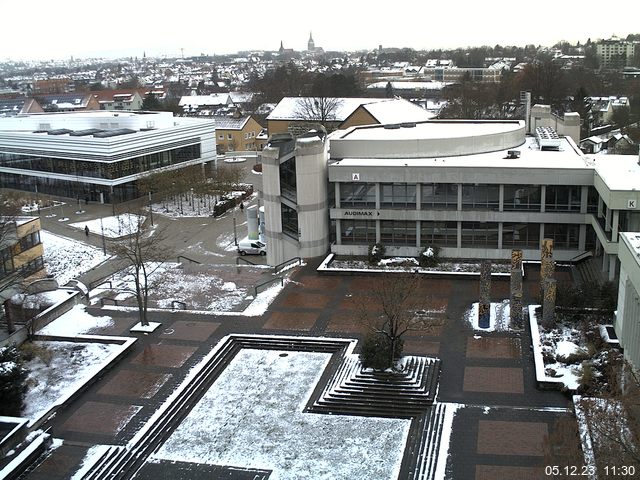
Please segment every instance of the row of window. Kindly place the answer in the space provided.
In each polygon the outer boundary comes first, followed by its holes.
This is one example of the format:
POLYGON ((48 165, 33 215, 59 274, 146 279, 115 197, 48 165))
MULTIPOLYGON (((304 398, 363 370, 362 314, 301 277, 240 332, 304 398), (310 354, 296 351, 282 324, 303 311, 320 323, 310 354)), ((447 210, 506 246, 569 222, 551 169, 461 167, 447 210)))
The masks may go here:
POLYGON ((51 172, 78 176, 111 179, 115 179, 200 158, 200 145, 198 144, 124 160, 112 162, 94 162, 88 161, 47 157, 8 153, 0 153, 0 166, 21 169, 45 172, 51 172))
MULTIPOLYGON (((257 137, 256 136, 256 132, 255 131, 252 131, 244 133, 244 140, 248 139, 257 137)), ((225 138, 224 134, 219 132, 218 136, 218 140, 224 140, 225 138)), ((233 141, 233 136, 230 132, 227 135, 227 140, 231 141, 232 139, 233 141)))
MULTIPOLYGON (((458 222, 454 221, 441 222, 421 221, 418 228, 416 221, 391 221, 381 220, 380 225, 380 240, 384 245, 405 246, 416 246, 418 234, 420 238, 420 245, 430 245, 444 247, 458 247, 458 222)), ((460 222, 461 247, 476 248, 498 248, 499 232, 499 224, 495 222, 460 222)), ((502 223, 502 248, 518 248, 539 249, 541 224, 531 223, 502 223)), ((360 220, 340 220, 342 244, 370 245, 376 242, 376 221, 360 220)), ((553 239, 555 248, 578 250, 579 225, 559 224, 544 224, 544 237, 553 239)))
MULTIPOLYGON (((460 195, 462 209, 500 210, 500 184, 440 184, 380 183, 380 209, 411 209, 420 208, 457 210, 460 195), (417 206, 417 192, 420 188, 420 202, 417 206)), ((503 185, 503 210, 524 211, 541 211, 543 203, 546 211, 560 211, 579 212, 581 205, 581 186, 546 186, 545 200, 542 200, 542 186, 516 185, 503 185)), ((339 208, 376 208, 377 183, 340 183, 339 208)), ((589 187, 588 196, 588 212, 597 212, 598 194, 594 187, 589 187)))

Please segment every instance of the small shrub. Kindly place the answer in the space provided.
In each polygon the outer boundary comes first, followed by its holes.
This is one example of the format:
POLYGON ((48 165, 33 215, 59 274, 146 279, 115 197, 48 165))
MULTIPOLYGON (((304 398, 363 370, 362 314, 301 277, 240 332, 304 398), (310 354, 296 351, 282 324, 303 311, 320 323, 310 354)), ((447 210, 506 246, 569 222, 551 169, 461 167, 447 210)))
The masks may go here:
MULTIPOLYGON (((365 339, 360 356, 360 360, 364 368, 371 368, 375 370, 384 370, 388 368, 389 364, 391 345, 389 339, 381 334, 375 333, 367 335, 365 339)), ((398 359, 402 353, 404 341, 399 338, 396 340, 394 360, 398 359)))
POLYGON ((420 254, 419 259, 419 263, 421 267, 426 268, 430 268, 434 267, 438 265, 440 261, 440 248, 436 246, 427 246, 420 254))
POLYGON ((386 251, 386 247, 381 243, 377 243, 369 246, 368 259, 370 264, 375 265, 379 263, 385 255, 386 251))

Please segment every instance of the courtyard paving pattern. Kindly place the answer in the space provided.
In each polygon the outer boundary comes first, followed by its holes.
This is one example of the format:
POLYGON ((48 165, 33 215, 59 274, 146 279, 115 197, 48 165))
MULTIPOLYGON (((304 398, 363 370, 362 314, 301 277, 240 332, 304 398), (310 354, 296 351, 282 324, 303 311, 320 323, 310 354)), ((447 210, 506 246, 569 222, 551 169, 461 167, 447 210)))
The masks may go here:
MULTIPOLYGON (((54 437, 66 442, 24 478, 68 479, 81 460, 88 445, 102 444, 125 445, 147 421, 196 364, 226 335, 248 333, 340 337, 362 339, 368 328, 358 321, 358 308, 375 308, 370 294, 379 277, 346 275, 320 276, 315 271, 318 262, 310 262, 292 275, 292 281, 261 317, 220 316, 178 312, 154 313, 150 320, 163 322, 157 332, 135 335, 138 339, 131 352, 68 407, 57 414, 47 425, 54 437)), ((478 279, 428 276, 421 283, 420 294, 425 300, 426 314, 442 323, 439 328, 408 332, 405 338, 405 355, 437 355, 442 361, 438 401, 462 405, 453 421, 446 479, 543 479, 542 441, 569 403, 567 397, 558 392, 542 391, 536 388, 528 330, 489 333, 472 331, 463 319, 464 313, 478 298, 478 279)), ((189 477, 189 463, 169 463, 157 458, 157 463, 146 465, 138 478, 221 478, 242 479, 254 477, 239 464, 236 474, 226 470, 217 473, 216 466, 201 466, 189 477)), ((93 307, 86 309, 95 315, 110 315, 115 319, 112 327, 101 329, 100 334, 124 335, 135 321, 135 312, 107 311, 93 307)), ((508 299, 508 280, 493 281, 492 301, 508 299)), ((526 301, 532 301, 540 289, 534 272, 525 279, 526 301)))

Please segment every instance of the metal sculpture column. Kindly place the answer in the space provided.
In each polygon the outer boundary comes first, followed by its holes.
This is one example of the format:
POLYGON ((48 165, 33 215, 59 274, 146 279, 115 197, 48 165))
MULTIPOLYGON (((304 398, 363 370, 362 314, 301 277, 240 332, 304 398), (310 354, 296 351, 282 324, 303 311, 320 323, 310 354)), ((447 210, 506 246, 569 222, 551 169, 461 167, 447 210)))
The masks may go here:
POLYGON ((540 282, 540 295, 542 299, 544 297, 545 281, 554 277, 555 269, 555 263, 553 259, 553 239, 544 238, 542 242, 541 253, 540 282))
POLYGON ((480 328, 490 328, 490 312, 491 290, 491 261, 486 260, 481 263, 480 282, 480 293, 478 313, 478 324, 480 328))
POLYGON ((510 289, 510 321, 511 325, 518 328, 522 328, 523 314, 523 303, 522 305, 523 289, 522 260, 523 250, 512 250, 511 255, 510 289))
POLYGON ((547 279, 544 285, 543 302, 542 323, 545 328, 550 329, 554 327, 555 323, 555 311, 557 287, 557 283, 555 279, 547 279))

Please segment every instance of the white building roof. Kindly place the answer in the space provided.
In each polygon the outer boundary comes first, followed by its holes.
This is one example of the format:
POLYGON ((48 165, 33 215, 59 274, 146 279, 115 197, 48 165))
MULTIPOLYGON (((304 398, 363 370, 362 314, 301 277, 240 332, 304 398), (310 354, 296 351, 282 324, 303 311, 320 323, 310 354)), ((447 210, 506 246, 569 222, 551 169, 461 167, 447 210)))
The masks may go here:
POLYGON ((632 191, 636 190, 640 191, 640 168, 637 155, 625 155, 598 154, 589 156, 595 163, 596 171, 611 191, 632 191))
MULTIPOLYGON (((300 115, 301 105, 305 98, 311 100, 315 97, 284 97, 271 112, 266 120, 303 120, 301 113, 300 115)), ((388 101, 391 99, 381 98, 340 98, 338 103, 332 116, 336 121, 342 122, 347 118, 361 105, 388 101)))
POLYGON ((409 122, 422 122, 434 118, 434 114, 408 101, 400 99, 396 99, 391 101, 379 102, 362 105, 368 112, 382 124, 409 122))

